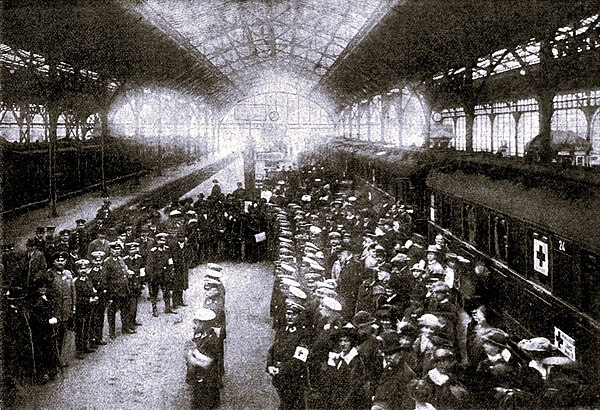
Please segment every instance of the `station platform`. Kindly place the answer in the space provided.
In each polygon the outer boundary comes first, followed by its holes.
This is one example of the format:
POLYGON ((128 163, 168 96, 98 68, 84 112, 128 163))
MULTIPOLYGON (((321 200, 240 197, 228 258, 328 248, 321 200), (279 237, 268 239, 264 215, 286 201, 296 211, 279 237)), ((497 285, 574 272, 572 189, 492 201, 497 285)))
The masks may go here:
POLYGON ((203 183, 191 192, 184 194, 184 196, 197 195, 200 191, 208 195, 212 186, 212 180, 218 177, 223 192, 230 192, 234 190, 238 180, 243 180, 242 157, 236 154, 225 156, 205 158, 194 163, 171 168, 163 171, 160 175, 150 174, 142 177, 137 181, 130 180, 107 187, 108 195, 103 197, 97 192, 91 192, 61 201, 57 205, 58 216, 52 217, 48 207, 30 211, 23 214, 4 218, 0 223, 0 228, 3 243, 13 243, 16 248, 24 248, 27 238, 32 237, 37 226, 56 226, 56 234, 64 229, 72 229, 76 226, 74 221, 81 218, 89 221, 95 218, 97 211, 107 198, 111 203, 111 209, 117 209, 133 202, 140 196, 151 192, 194 173, 206 170, 207 173, 203 183), (210 166, 219 163, 224 165, 220 169, 214 169, 210 166))

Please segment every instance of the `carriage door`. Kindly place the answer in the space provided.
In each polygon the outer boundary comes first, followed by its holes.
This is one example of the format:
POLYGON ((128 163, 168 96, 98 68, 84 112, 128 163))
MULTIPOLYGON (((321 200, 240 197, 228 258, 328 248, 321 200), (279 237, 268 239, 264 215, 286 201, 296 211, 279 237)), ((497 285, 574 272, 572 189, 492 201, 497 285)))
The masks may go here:
POLYGON ((555 295, 578 308, 581 308, 581 293, 580 288, 581 284, 580 265, 575 258, 577 250, 572 243, 555 235, 552 239, 553 251, 553 257, 552 264, 553 266, 552 285, 555 295))

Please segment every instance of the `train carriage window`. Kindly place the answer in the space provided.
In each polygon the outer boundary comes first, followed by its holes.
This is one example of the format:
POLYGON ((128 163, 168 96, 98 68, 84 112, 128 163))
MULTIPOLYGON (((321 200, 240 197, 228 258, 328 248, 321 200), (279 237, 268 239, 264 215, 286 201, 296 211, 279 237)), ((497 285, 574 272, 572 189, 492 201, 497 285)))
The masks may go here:
POLYGON ((526 263, 529 253, 529 248, 527 238, 527 230, 525 225, 523 222, 516 219, 510 219, 510 225, 509 238, 510 248, 508 254, 508 266, 522 275, 527 276, 526 263))
POLYGON ((429 215, 431 223, 432 222, 436 222, 436 194, 435 194, 432 192, 430 196, 430 215, 429 215))
POLYGON ((488 235, 489 231, 489 223, 488 212, 485 208, 476 207, 476 223, 477 227, 476 246, 477 248, 487 254, 489 250, 489 239, 488 235))
POLYGON ((505 262, 508 260, 508 225, 506 219, 503 217, 494 215, 490 215, 490 254, 495 258, 505 262))
POLYGON ((452 200, 449 196, 444 196, 441 201, 441 206, 440 225, 444 228, 449 229, 451 225, 452 217, 452 200))
POLYGON ((583 253, 581 256, 581 267, 582 283, 586 285, 581 287, 582 293, 582 303, 584 312, 588 314, 597 320, 600 320, 600 259, 597 255, 593 255, 588 253, 583 253))
POLYGON ((530 250, 529 257, 529 277, 536 282, 542 285, 547 289, 551 289, 551 255, 548 235, 539 232, 533 231, 530 237, 529 246, 530 250))
POLYGON ((450 229, 456 236, 461 237, 462 233, 463 217, 462 215, 463 209, 462 201, 456 198, 452 198, 452 202, 451 221, 449 225, 450 229))
POLYGON ((465 203, 463 206, 463 239, 467 241, 470 245, 476 245, 477 225, 477 219, 474 207, 473 205, 465 203))

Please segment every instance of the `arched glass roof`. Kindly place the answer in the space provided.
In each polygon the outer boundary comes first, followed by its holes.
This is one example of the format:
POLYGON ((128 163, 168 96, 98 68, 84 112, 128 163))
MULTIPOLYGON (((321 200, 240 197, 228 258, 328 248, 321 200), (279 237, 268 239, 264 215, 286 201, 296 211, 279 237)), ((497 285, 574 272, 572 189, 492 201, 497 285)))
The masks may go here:
POLYGON ((244 92, 253 87, 256 79, 255 73, 276 67, 295 74, 302 79, 302 86, 309 85, 307 92, 324 76, 358 33, 366 33, 395 2, 387 0, 294 0, 290 1, 264 0, 235 1, 211 0, 196 1, 186 0, 143 0, 136 2, 125 2, 124 6, 145 19, 167 34, 186 43, 202 55, 244 92))

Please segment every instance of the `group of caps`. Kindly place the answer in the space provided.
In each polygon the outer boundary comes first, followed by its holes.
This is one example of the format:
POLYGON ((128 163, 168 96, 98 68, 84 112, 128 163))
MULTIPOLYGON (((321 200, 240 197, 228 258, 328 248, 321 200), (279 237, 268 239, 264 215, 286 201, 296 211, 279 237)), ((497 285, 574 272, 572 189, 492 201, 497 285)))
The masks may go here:
MULTIPOLYGON (((205 289, 209 287, 222 287, 223 267, 217 264, 213 263, 208 263, 204 275, 203 284, 205 289)), ((213 321, 216 317, 216 313, 212 310, 204 307, 201 307, 194 310, 193 320, 203 322, 209 322, 213 321)))

